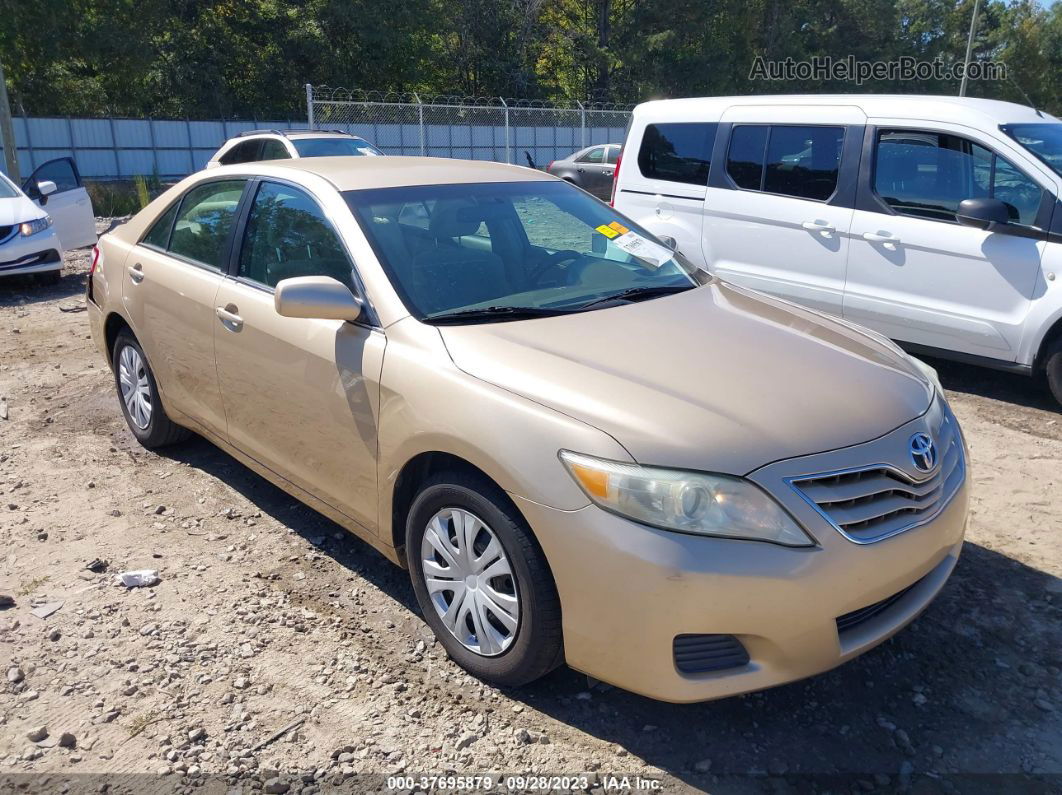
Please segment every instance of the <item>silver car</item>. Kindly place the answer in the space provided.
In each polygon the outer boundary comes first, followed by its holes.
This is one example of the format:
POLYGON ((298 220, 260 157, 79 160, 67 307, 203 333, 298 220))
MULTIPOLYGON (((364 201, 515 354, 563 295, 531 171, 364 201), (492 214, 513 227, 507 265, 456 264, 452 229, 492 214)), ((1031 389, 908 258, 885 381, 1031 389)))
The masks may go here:
POLYGON ((622 147, 618 144, 592 145, 578 151, 568 157, 550 162, 546 169, 547 172, 579 187, 606 201, 610 198, 614 174, 622 147))

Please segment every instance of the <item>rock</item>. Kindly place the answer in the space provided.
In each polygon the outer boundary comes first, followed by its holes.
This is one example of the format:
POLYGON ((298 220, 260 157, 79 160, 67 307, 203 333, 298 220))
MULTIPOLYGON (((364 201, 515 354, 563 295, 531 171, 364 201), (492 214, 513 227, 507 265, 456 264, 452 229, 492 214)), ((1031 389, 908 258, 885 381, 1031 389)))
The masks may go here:
POLYGON ((467 732, 456 742, 456 750, 462 750, 467 748, 476 742, 479 738, 479 736, 471 732, 467 732))
POLYGON ((206 733, 205 729, 201 727, 197 727, 188 732, 188 738, 191 742, 196 743, 202 740, 206 737, 206 733))
POLYGON ((523 744, 530 744, 532 740, 530 733, 526 728, 519 728, 513 733, 517 741, 523 744))
POLYGON ((288 792, 290 785, 284 780, 278 777, 266 779, 263 786, 263 791, 272 795, 282 794, 288 792))
POLYGON ((710 771, 712 764, 712 759, 702 759, 694 764, 694 771, 701 773, 707 773, 710 771))
POLYGON ((247 678, 243 676, 239 676, 234 680, 233 685, 237 689, 245 689, 249 686, 249 682, 247 678))
POLYGON ((0 594, 0 609, 6 609, 15 606, 16 603, 14 597, 6 594, 0 594))
POLYGON ((58 742, 59 747, 66 748, 72 748, 76 747, 76 738, 74 734, 67 732, 63 732, 60 736, 58 742))
POLYGON ((46 727, 42 725, 31 729, 26 735, 27 739, 33 742, 40 742, 48 737, 48 731, 46 727))
POLYGON ((1044 698, 1037 698, 1034 702, 1035 706, 1045 712, 1053 712, 1055 708, 1051 702, 1044 698))
POLYGON ((58 628, 54 628, 48 632, 47 635, 48 640, 53 642, 58 641, 61 637, 61 632, 58 628))
POLYGON ((7 678, 10 683, 15 684, 24 680, 24 673, 20 667, 14 666, 7 670, 7 678))

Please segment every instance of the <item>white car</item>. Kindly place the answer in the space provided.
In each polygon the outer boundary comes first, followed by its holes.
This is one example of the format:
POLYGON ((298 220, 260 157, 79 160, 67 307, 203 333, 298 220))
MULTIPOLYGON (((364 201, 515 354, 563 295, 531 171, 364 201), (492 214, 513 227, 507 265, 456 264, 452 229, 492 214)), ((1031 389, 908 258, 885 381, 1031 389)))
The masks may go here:
POLYGON ((293 130, 253 130, 245 132, 225 142, 206 164, 206 168, 250 162, 329 156, 378 156, 384 153, 364 139, 338 130, 293 130))
POLYGON ((1062 132, 1062 121, 1032 108, 993 100, 926 96, 733 96, 648 102, 636 108, 613 188, 614 206, 722 278, 844 318, 877 331, 913 351, 1030 375, 1044 373, 1056 398, 1062 402, 1062 280, 1062 132))
POLYGON ((0 276, 31 274, 40 274, 44 279, 57 280, 62 270, 62 251, 92 245, 96 242, 95 223, 91 201, 81 182, 76 166, 70 158, 60 158, 40 165, 20 188, 0 172, 0 276))

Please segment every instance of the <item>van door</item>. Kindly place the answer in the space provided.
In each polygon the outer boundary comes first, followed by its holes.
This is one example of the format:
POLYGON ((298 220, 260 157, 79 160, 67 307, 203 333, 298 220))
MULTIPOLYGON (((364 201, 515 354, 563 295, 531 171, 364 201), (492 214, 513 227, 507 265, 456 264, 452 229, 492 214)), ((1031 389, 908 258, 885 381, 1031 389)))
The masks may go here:
POLYGON ((902 342, 1011 362, 1017 359, 1025 319, 1031 304, 1046 240, 1045 229, 1054 195, 1016 165, 1021 157, 998 142, 960 125, 876 119, 867 127, 864 160, 853 224, 843 316, 902 342), (958 224, 955 214, 962 199, 984 197, 1000 198, 1008 208, 1012 223, 987 231, 958 224))
POLYGON ((54 228, 64 250, 94 245, 97 240, 94 215, 91 200, 81 181, 77 166, 71 158, 60 158, 44 162, 23 182, 23 191, 52 217, 54 228), (56 192, 43 197, 37 184, 51 180, 56 186, 56 192))
POLYGON ((730 108, 723 114, 720 134, 730 137, 717 148, 704 206, 703 253, 710 270, 724 279, 836 315, 841 314, 858 163, 865 115, 856 107, 752 106, 730 108))
POLYGON ((713 149, 718 123, 680 119, 640 126, 636 117, 624 148, 614 203, 614 207, 657 236, 674 242, 675 248, 699 265, 704 265, 701 255, 701 231, 703 220, 703 209, 713 149))

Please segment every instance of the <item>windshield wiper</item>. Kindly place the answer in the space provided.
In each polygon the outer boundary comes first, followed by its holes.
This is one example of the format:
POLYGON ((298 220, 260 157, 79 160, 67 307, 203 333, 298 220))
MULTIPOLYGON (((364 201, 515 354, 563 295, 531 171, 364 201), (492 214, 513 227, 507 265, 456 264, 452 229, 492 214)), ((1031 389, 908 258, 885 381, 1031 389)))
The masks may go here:
POLYGON ((654 297, 681 292, 694 288, 697 285, 672 285, 668 286, 645 286, 629 288, 620 292, 598 298, 578 306, 578 310, 584 310, 599 305, 615 301, 624 301, 631 302, 654 297))
POLYGON ((494 320, 517 320, 534 318, 549 317, 571 313, 571 310, 521 306, 489 306, 489 307, 466 309, 427 315, 424 320, 433 324, 441 324, 473 322, 488 322, 494 320))

